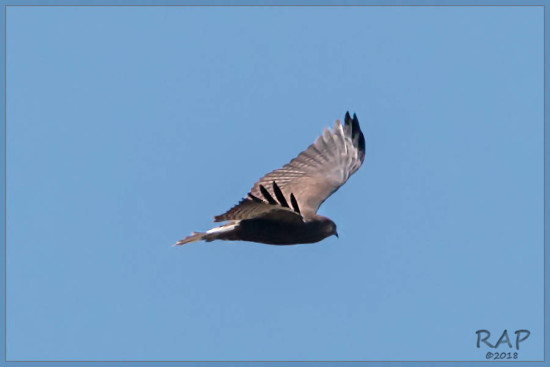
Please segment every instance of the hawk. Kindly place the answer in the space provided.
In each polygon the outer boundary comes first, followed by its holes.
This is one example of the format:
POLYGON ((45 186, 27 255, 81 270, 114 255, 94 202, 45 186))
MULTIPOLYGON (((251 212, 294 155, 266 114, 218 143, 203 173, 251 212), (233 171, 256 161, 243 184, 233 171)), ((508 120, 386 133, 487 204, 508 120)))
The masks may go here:
POLYGON ((333 235, 338 236, 336 224, 329 218, 316 214, 321 204, 344 184, 362 165, 365 155, 365 140, 356 115, 351 116, 346 111, 344 125, 337 119, 332 130, 326 128, 321 136, 305 150, 281 168, 268 173, 256 182, 246 197, 228 211, 214 218, 214 222, 229 222, 204 232, 192 232, 191 235, 177 242, 175 246, 203 240, 207 242, 216 240, 247 241, 275 245, 288 245, 314 243, 333 235))

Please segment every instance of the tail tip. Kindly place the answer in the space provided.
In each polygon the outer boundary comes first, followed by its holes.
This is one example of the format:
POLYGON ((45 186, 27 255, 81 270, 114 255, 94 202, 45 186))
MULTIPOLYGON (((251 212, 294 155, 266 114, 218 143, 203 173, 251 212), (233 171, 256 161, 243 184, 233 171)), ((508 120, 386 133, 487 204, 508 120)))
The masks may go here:
POLYGON ((173 243, 172 247, 181 246, 188 243, 195 242, 202 240, 202 237, 203 233, 197 232, 191 232, 191 234, 183 239, 178 241, 174 244, 173 243))

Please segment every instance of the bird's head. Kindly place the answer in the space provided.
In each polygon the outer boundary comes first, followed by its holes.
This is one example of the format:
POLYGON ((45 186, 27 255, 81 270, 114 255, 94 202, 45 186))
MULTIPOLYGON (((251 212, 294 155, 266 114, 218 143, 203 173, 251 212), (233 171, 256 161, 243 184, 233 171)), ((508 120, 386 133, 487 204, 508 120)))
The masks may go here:
POLYGON ((330 235, 335 235, 338 239, 339 237, 337 230, 337 227, 335 223, 331 221, 331 228, 330 235))
POLYGON ((325 236, 328 237, 334 235, 338 238, 337 226, 336 225, 331 219, 324 217, 318 216, 321 217, 322 226, 325 236))

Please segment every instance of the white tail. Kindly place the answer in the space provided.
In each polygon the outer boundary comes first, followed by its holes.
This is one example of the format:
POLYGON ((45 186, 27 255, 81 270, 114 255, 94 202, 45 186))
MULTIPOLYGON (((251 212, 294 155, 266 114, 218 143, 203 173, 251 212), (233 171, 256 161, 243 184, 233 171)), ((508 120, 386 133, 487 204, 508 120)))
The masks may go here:
POLYGON ((192 232, 191 235, 175 243, 173 246, 178 246, 186 244, 203 240, 209 242, 218 239, 218 238, 223 239, 224 235, 232 231, 237 228, 240 221, 236 221, 217 227, 215 227, 205 232, 192 232))

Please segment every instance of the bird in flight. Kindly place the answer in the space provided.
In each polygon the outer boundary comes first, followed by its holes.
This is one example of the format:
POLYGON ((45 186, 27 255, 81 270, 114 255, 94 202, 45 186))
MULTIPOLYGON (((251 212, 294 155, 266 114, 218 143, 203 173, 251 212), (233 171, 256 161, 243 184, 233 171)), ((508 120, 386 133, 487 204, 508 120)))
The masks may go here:
POLYGON ((332 235, 338 236, 336 225, 332 220, 316 213, 321 204, 347 181, 350 176, 358 170, 364 161, 365 151, 365 140, 356 115, 351 116, 347 111, 343 125, 337 119, 332 130, 326 128, 321 136, 304 151, 281 168, 268 173, 256 182, 246 197, 228 211, 214 218, 214 222, 229 222, 204 232, 194 232, 189 236, 177 242, 175 246, 203 240, 207 242, 216 240, 247 241, 275 245, 288 245, 314 243, 332 235))

